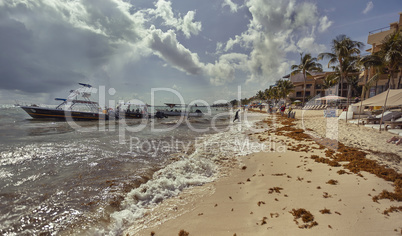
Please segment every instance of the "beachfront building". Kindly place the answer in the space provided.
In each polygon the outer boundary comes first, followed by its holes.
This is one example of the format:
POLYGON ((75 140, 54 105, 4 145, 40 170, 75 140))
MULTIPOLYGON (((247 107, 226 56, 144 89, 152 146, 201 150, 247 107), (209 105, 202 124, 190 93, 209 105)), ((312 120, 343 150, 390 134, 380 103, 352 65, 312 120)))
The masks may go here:
MULTIPOLYGON (((402 30, 402 11, 399 15, 399 22, 389 23, 391 24, 387 27, 371 31, 368 36, 367 43, 373 47, 367 50, 365 50, 371 54, 380 51, 383 40, 389 35, 398 30, 402 30)), ((385 73, 381 75, 379 79, 375 85, 371 87, 369 93, 367 93, 367 97, 371 97, 383 92, 388 89, 389 83, 388 85, 388 70, 384 70, 385 73)), ((363 75, 360 77, 358 85, 360 86, 364 85, 367 79, 372 77, 376 73, 374 68, 370 68, 365 71, 363 75)), ((396 86, 393 88, 402 88, 402 81, 401 83, 402 78, 401 67, 400 67, 398 72, 394 74, 392 80, 394 81, 389 84, 394 84, 396 86)))
MULTIPOLYGON (((312 73, 312 75, 306 75, 306 88, 305 93, 306 91, 305 97, 307 101, 316 96, 321 97, 325 96, 329 94, 337 94, 336 90, 341 87, 337 85, 333 88, 325 89, 323 80, 324 82, 325 77, 334 72, 320 72, 316 73, 312 73)), ((292 101, 298 100, 302 101, 303 97, 304 89, 304 77, 302 73, 293 75, 290 74, 283 77, 288 79, 295 85, 294 91, 289 94, 288 98, 292 101)), ((346 82, 343 87, 344 93, 347 94, 347 87, 346 82)))

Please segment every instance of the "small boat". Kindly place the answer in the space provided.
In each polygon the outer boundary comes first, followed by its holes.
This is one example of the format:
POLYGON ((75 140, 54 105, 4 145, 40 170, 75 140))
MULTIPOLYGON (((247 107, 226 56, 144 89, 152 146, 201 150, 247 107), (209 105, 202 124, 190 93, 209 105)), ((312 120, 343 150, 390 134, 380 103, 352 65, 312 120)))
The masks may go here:
POLYGON ((166 103, 164 104, 170 108, 171 109, 161 110, 157 110, 164 113, 164 115, 171 116, 178 116, 197 117, 202 117, 203 115, 202 111, 198 109, 197 108, 194 112, 193 109, 193 108, 198 106, 194 105, 196 106, 189 106, 185 104, 178 104, 170 103, 166 103), (175 108, 174 110, 172 109, 175 108))
POLYGON ((108 110, 102 110, 98 103, 90 100, 89 98, 93 89, 91 85, 87 84, 79 83, 82 87, 78 88, 80 89, 70 91, 70 94, 67 99, 61 98, 54 98, 58 101, 62 101, 63 102, 54 108, 42 106, 39 106, 35 104, 28 105, 24 105, 16 104, 16 106, 19 106, 33 118, 40 119, 51 119, 66 120, 70 119, 75 120, 92 120, 109 119, 108 110), (83 99, 78 99, 79 96, 83 99))
POLYGON ((128 102, 126 103, 122 102, 117 106, 116 111, 116 119, 135 119, 152 118, 156 118, 158 119, 165 118, 169 117, 162 112, 158 111, 154 114, 149 113, 148 108, 150 105, 144 103, 140 103, 136 102, 136 103, 132 102, 128 102))
POLYGON ((129 103, 122 103, 117 106, 116 111, 116 118, 124 119, 137 119, 148 118, 149 116, 147 107, 149 106, 145 104, 133 103, 127 102, 129 103))

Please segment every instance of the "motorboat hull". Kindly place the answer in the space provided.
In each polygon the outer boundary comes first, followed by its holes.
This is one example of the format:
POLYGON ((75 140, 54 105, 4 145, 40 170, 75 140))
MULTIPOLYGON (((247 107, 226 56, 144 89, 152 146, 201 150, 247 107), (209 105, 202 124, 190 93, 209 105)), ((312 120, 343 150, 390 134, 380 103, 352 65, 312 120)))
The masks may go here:
POLYGON ((76 120, 104 120, 109 118, 107 114, 79 111, 67 111, 59 109, 47 108, 32 106, 20 106, 25 112, 33 118, 38 119, 50 119, 65 120, 69 119, 76 120))
MULTIPOLYGON (((124 118, 127 119, 141 119, 145 117, 146 117, 143 113, 137 112, 127 112, 123 113, 124 114, 124 118)), ((123 118, 122 116, 122 112, 121 114, 120 112, 119 118, 123 118)))
POLYGON ((168 111, 160 111, 163 112, 165 115, 170 116, 179 116, 196 117, 202 117, 203 115, 203 113, 195 112, 189 112, 191 113, 184 112, 168 111))

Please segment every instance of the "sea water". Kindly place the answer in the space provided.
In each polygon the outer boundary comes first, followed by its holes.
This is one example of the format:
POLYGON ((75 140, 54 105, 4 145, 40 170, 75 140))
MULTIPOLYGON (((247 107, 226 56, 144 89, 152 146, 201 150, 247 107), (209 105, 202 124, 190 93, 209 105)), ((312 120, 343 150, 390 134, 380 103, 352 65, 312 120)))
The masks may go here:
POLYGON ((165 199, 179 194, 183 189, 212 181, 219 176, 219 162, 230 156, 242 155, 253 150, 246 150, 240 142, 246 138, 243 122, 232 123, 233 113, 227 110, 213 108, 211 114, 198 118, 192 117, 184 119, 177 117, 143 120, 88 121, 74 122, 75 126, 66 121, 37 120, 30 118, 21 108, 3 104, 0 108, 0 231, 1 235, 41 234, 88 235, 99 234, 118 235, 144 215, 145 211, 157 205, 165 199), (242 149, 232 148, 236 141, 242 149))

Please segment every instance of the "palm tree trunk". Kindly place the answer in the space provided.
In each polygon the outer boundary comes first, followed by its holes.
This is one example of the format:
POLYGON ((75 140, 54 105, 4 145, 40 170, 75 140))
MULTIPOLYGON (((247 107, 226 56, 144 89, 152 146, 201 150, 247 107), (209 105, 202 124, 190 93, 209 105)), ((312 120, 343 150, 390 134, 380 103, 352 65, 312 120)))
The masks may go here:
POLYGON ((365 97, 366 91, 366 84, 365 84, 362 89, 361 101, 360 102, 359 110, 358 123, 357 123, 359 127, 360 124, 360 118, 362 111, 363 96, 364 97, 365 97))
POLYGON ((396 89, 399 89, 400 88, 402 76, 399 76, 398 85, 396 89))
POLYGON ((305 101, 306 87, 306 73, 304 70, 304 79, 303 94, 303 107, 305 105, 305 101))
MULTIPOLYGON (((365 81, 362 92, 363 96, 362 94, 361 99, 361 100, 366 99, 366 92, 365 90, 364 95, 363 93, 364 87, 365 86, 367 85, 368 77, 369 77, 369 73, 366 73, 366 76, 365 81)), ((366 71, 369 69, 365 69, 366 71)))
POLYGON ((388 88, 386 89, 390 89, 391 87, 391 78, 392 74, 391 72, 388 76, 388 83, 387 81, 388 85, 388 88))

